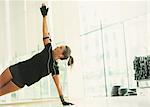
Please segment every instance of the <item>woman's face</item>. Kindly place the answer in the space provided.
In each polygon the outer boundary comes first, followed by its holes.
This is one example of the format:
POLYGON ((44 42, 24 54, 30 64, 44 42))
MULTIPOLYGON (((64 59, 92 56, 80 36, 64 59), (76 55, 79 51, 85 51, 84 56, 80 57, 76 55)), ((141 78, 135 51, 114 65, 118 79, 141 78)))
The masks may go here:
POLYGON ((62 59, 64 57, 63 53, 65 49, 65 46, 61 45, 62 46, 58 46, 54 49, 56 54, 56 55, 60 56, 62 59))

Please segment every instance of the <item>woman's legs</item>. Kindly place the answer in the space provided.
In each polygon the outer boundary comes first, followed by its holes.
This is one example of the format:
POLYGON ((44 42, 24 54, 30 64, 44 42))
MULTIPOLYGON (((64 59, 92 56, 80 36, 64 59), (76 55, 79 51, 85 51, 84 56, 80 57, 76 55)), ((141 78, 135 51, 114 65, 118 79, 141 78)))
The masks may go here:
POLYGON ((1 88, 10 81, 11 81, 12 77, 11 73, 8 67, 0 76, 0 88, 1 88))
POLYGON ((0 96, 1 96, 8 93, 13 92, 17 90, 22 89, 20 88, 11 81, 9 81, 6 85, 1 88, 0 89, 0 96))

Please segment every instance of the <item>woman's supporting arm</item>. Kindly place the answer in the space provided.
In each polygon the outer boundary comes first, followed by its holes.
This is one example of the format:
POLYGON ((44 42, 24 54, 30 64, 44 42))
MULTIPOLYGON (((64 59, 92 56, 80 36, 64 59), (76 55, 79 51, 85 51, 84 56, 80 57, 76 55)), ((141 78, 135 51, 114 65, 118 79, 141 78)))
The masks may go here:
POLYGON ((62 91, 62 87, 59 80, 59 75, 55 75, 54 74, 53 79, 57 88, 58 93, 60 97, 60 99, 63 105, 75 105, 71 103, 65 101, 63 95, 62 91))
POLYGON ((54 75, 53 78, 55 84, 58 92, 59 96, 62 96, 63 95, 62 91, 62 87, 59 79, 59 75, 54 75))

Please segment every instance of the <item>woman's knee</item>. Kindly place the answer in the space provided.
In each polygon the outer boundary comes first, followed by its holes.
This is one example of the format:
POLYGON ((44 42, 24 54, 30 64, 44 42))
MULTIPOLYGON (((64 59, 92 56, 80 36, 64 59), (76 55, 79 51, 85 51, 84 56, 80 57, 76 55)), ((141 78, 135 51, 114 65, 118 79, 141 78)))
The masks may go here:
POLYGON ((19 87, 11 81, 10 82, 6 84, 6 85, 1 88, 0 89, 0 96, 13 92, 18 90, 22 88, 19 87))
POLYGON ((4 71, 0 76, 0 89, 2 87, 10 81, 12 80, 10 79, 14 78, 12 76, 9 68, 8 68, 5 70, 4 71))

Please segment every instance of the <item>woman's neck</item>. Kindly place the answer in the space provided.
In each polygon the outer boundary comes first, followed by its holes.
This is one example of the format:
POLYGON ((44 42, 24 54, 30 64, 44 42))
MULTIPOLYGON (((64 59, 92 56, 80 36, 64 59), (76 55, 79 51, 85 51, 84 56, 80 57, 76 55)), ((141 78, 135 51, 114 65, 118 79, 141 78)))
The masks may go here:
POLYGON ((58 56, 54 53, 54 49, 52 52, 52 55, 55 61, 59 59, 58 56))

